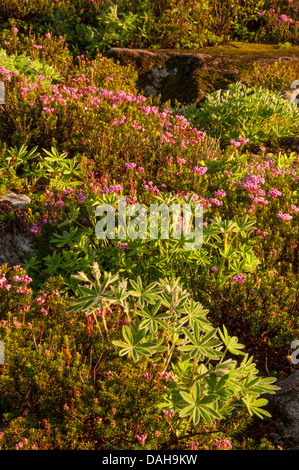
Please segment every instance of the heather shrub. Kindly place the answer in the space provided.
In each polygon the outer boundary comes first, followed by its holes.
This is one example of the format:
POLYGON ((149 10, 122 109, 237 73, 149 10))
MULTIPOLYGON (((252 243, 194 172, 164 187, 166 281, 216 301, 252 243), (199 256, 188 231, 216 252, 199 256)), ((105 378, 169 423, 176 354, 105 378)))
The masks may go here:
POLYGON ((256 63, 241 77, 240 81, 250 87, 255 86, 270 89, 268 90, 284 91, 289 90, 292 82, 298 79, 299 73, 299 62, 294 56, 293 60, 286 62, 282 62, 280 59, 273 64, 264 65, 256 63))
MULTIPOLYGON (((69 69, 73 67, 73 59, 63 36, 56 36, 47 30, 42 33, 37 33, 27 26, 19 25, 19 23, 12 20, 7 27, 0 29, 0 35, 1 47, 6 51, 7 55, 19 57, 24 55, 28 57, 33 61, 39 62, 45 64, 44 68, 52 67, 57 74, 63 75, 67 74, 69 69)), ((21 59, 15 59, 19 61, 21 59)))
MULTIPOLYGON (((293 16, 288 16, 288 10, 285 9, 281 10, 279 6, 278 9, 272 8, 260 12, 259 17, 262 23, 256 35, 255 40, 259 42, 280 43, 285 43, 298 44, 299 38, 299 29, 298 12, 293 16)), ((288 7, 292 12, 297 8, 288 7)))
POLYGON ((61 15, 66 15, 70 17, 75 14, 81 15, 83 17, 90 13, 96 13, 103 5, 103 0, 93 0, 92 2, 88 0, 75 0, 70 3, 66 0, 55 1, 51 0, 37 0, 34 2, 28 2, 25 0, 3 0, 0 7, 0 17, 5 21, 12 17, 18 19, 25 20, 29 22, 50 20, 52 16, 58 13, 61 15))
MULTIPOLYGON (((99 133, 108 126, 102 117, 106 116, 117 117, 118 112, 114 110, 114 101, 125 102, 131 100, 130 92, 134 90, 136 75, 130 68, 122 68, 101 57, 94 61, 86 61, 81 57, 78 72, 66 78, 70 86, 60 83, 49 86, 44 76, 40 76, 37 82, 29 82, 27 77, 13 70, 2 70, 1 74, 6 84, 6 107, 1 109, 2 127, 2 136, 6 135, 7 144, 11 140, 12 144, 30 143, 46 147, 55 142, 66 149, 71 148, 72 155, 81 149, 83 153, 88 150, 92 151, 93 144, 91 138, 99 133), (114 79, 117 85, 121 82, 126 92, 113 93, 110 84, 114 79), (101 92, 99 86, 105 87, 101 92), (106 92, 107 100, 103 96, 106 92)), ((135 98, 139 103, 143 98, 135 98)), ((92 152, 98 151, 96 146, 92 152)))
POLYGON ((125 163, 129 163, 133 152, 136 164, 141 167, 150 164, 150 174, 156 174, 171 149, 174 159, 178 158, 183 150, 187 149, 187 154, 195 162, 203 152, 204 133, 190 125, 184 116, 176 115, 167 107, 163 108, 142 96, 135 94, 133 87, 135 75, 131 75, 131 69, 121 69, 122 73, 117 75, 119 67, 106 67, 107 59, 99 59, 101 62, 96 65, 88 62, 80 66, 80 71, 68 78, 68 85, 61 83, 46 87, 41 79, 39 83, 30 83, 18 76, 18 81, 12 72, 5 72, 4 79, 7 83, 7 104, 0 114, 2 136, 6 136, 7 145, 14 144, 38 145, 45 148, 54 145, 64 151, 68 152, 70 157, 80 154, 87 154, 95 160, 96 165, 100 165, 103 173, 109 171, 113 179, 125 163), (114 78, 117 85, 122 80, 125 91, 115 91, 114 78), (95 82, 101 86, 94 86, 95 82), (113 72, 111 76, 106 74, 113 72))
POLYGON ((163 48, 184 48, 195 49, 200 47, 218 44, 227 39, 227 30, 223 24, 221 29, 216 31, 210 5, 206 2, 195 0, 186 2, 169 0, 166 2, 158 2, 152 6, 157 16, 150 26, 150 30, 151 46, 163 48))

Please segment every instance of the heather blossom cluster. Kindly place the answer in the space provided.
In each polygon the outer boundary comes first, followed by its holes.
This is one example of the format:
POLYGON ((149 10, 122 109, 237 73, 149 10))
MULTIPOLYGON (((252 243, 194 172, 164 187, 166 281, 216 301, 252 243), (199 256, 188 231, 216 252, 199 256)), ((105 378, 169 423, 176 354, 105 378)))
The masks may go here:
POLYGON ((246 280, 246 276, 245 276, 241 273, 236 276, 232 276, 230 279, 232 282, 237 283, 242 285, 242 284, 246 283, 247 279, 246 280))
POLYGON ((0 289, 5 288, 8 292, 11 288, 11 285, 6 278, 6 277, 4 273, 1 273, 0 282, 0 289))
POLYGON ((281 219, 283 222, 288 221, 294 219, 292 218, 294 217, 289 214, 283 214, 280 210, 277 214, 277 217, 281 219))

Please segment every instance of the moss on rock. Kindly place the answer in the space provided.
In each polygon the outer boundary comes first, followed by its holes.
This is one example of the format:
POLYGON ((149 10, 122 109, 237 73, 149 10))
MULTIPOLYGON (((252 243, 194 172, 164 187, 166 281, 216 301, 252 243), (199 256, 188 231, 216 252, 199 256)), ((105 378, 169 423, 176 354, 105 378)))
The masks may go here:
POLYGON ((112 48, 107 52, 107 56, 117 61, 122 65, 131 65, 138 73, 137 88, 147 96, 155 96, 160 95, 162 101, 180 102, 184 104, 202 101, 207 93, 220 89, 227 88, 228 84, 236 81, 255 63, 269 64, 279 60, 284 61, 293 60, 294 56, 299 58, 299 45, 284 49, 276 45, 233 42, 229 44, 211 47, 200 48, 195 51, 185 50, 158 50, 154 51, 135 49, 112 48))

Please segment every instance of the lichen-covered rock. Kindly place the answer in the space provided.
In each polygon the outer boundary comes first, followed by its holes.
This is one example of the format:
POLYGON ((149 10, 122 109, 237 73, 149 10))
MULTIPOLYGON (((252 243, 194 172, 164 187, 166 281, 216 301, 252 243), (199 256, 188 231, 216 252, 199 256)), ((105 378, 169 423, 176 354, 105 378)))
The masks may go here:
POLYGON ((251 44, 233 43, 225 46, 205 47, 196 51, 164 50, 151 51, 140 49, 112 48, 105 54, 122 65, 131 65, 138 73, 137 88, 147 96, 156 96, 160 95, 163 102, 170 100, 173 105, 176 100, 183 104, 188 104, 202 101, 206 94, 221 89, 226 89, 229 84, 238 80, 241 74, 249 68, 255 62, 266 64, 271 63, 280 59, 282 62, 292 60, 294 55, 299 57, 299 47, 295 46, 282 52, 277 46, 258 44, 251 44))

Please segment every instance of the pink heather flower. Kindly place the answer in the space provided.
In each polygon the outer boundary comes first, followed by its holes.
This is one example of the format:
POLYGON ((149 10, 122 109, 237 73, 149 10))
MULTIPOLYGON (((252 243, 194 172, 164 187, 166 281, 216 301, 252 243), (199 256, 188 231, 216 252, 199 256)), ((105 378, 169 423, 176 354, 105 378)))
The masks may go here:
POLYGON ((262 237, 268 235, 268 232, 264 231, 262 231, 258 229, 257 231, 257 235, 260 237, 262 237))
POLYGON ((165 378, 165 380, 169 380, 170 379, 174 382, 176 382, 175 378, 172 376, 173 375, 167 372, 163 372, 165 373, 160 373, 161 376, 165 378))
POLYGON ((18 328, 22 326, 22 324, 21 323, 17 321, 16 317, 13 317, 13 323, 16 328, 18 328))
POLYGON ((299 208, 295 205, 293 205, 290 207, 290 211, 293 212, 299 212, 299 208))
POLYGON ((218 268, 214 266, 210 269, 214 272, 217 271, 218 268))
POLYGON ((230 140, 230 144, 235 147, 236 147, 236 148, 240 146, 242 144, 239 142, 237 142, 233 140, 230 140))
POLYGON ((143 378, 147 380, 150 380, 153 376, 152 374, 144 373, 145 374, 141 374, 140 377, 141 378, 143 378))
POLYGON ((269 201, 265 199, 266 198, 260 196, 258 197, 253 197, 255 196, 251 194, 250 197, 253 201, 255 203, 262 205, 264 204, 267 205, 269 204, 269 201))
POLYGON ((136 437, 141 444, 144 445, 147 438, 147 436, 145 435, 136 435, 136 437))
POLYGON ((127 248, 128 244, 129 243, 121 243, 119 246, 119 250, 125 250, 127 248))
POLYGON ((169 411, 165 409, 163 409, 162 412, 164 416, 168 418, 172 418, 174 416, 175 412, 173 411, 169 411))
POLYGON ((264 16, 265 15, 265 11, 261 12, 257 15, 260 17, 264 16))
POLYGON ((136 164, 134 163, 125 163, 125 167, 128 169, 132 169, 136 167, 136 164))
POLYGON ((292 216, 288 214, 282 214, 282 213, 280 210, 277 215, 278 218, 282 218, 281 219, 283 222, 293 219, 293 216, 292 216))
POLYGON ((239 142, 243 145, 248 143, 249 141, 248 137, 247 139, 246 139, 241 136, 241 137, 238 138, 238 142, 239 142))
POLYGON ((216 448, 220 448, 226 450, 227 450, 227 448, 231 449, 232 447, 231 443, 226 439, 218 440, 217 438, 215 441, 215 446, 216 448))
POLYGON ((43 108, 44 113, 47 114, 52 114, 54 112, 54 108, 50 108, 44 107, 46 108, 43 108))
POLYGON ((208 169, 207 167, 201 167, 195 166, 194 168, 194 172, 199 175, 204 175, 208 169))
POLYGON ((31 232, 35 234, 37 234, 41 232, 42 231, 41 227, 38 227, 37 224, 34 224, 30 231, 31 232))
POLYGON ((234 282, 235 283, 244 284, 246 282, 246 278, 241 272, 240 274, 234 277, 230 277, 230 280, 234 282))
POLYGON ((23 446, 23 442, 22 441, 18 443, 15 445, 15 450, 20 450, 23 446))
POLYGON ((223 202, 218 200, 217 198, 210 198, 209 201, 212 205, 219 206, 223 205, 223 202))
POLYGON ((45 34, 45 37, 49 39, 51 38, 51 33, 49 32, 45 34))
POLYGON ((216 198, 217 196, 220 197, 224 197, 226 196, 226 192, 223 190, 218 190, 214 192, 216 198))
POLYGON ((279 190, 275 189, 271 189, 268 193, 268 195, 272 197, 272 199, 277 199, 275 198, 282 195, 282 194, 279 190))

